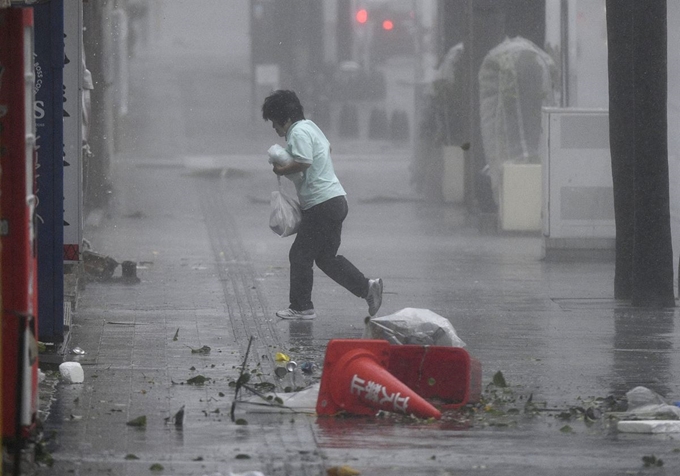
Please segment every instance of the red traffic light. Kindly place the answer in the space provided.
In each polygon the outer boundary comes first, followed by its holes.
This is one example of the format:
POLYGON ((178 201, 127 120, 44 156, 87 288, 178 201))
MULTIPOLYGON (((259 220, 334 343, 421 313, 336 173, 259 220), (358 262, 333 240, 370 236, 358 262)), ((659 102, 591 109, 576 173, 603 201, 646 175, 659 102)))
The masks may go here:
POLYGON ((389 31, 393 29, 394 27, 394 25, 392 21, 388 19, 389 20, 384 20, 382 24, 382 28, 387 31, 389 31))
POLYGON ((368 18, 368 13, 366 9, 362 9, 358 10, 355 17, 357 22, 361 24, 363 24, 367 22, 368 18))

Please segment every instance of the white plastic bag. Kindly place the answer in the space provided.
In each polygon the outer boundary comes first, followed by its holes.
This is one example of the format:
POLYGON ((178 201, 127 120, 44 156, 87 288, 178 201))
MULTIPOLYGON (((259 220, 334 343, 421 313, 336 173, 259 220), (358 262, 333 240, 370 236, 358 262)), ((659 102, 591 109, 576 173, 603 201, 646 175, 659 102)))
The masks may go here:
POLYGON ((300 206, 297 199, 289 196, 282 191, 280 177, 277 177, 279 186, 277 191, 272 192, 270 201, 271 207, 269 226, 278 236, 285 237, 297 233, 298 228, 302 218, 300 206))
POLYGON ((293 160, 292 156, 283 147, 278 144, 274 144, 268 149, 269 161, 270 164, 286 165, 293 160))
POLYGON ((435 345, 440 346, 465 347, 465 343, 459 338, 449 320, 427 309, 405 308, 392 315, 373 318, 367 320, 363 337, 367 339, 384 339, 393 344, 435 345))
POLYGON ((623 418, 628 419, 651 420, 660 418, 678 420, 680 419, 680 409, 674 405, 667 404, 663 398, 655 392, 643 386, 638 386, 626 393, 628 405, 628 410, 623 414, 623 418))
MULTIPOLYGON (((276 164, 282 166, 287 165, 293 161, 293 157, 283 147, 278 144, 273 144, 268 150, 269 159, 268 160, 270 164, 276 164)), ((302 181, 302 172, 298 172, 285 175, 285 177, 293 182, 293 183, 298 184, 301 179, 302 181)))

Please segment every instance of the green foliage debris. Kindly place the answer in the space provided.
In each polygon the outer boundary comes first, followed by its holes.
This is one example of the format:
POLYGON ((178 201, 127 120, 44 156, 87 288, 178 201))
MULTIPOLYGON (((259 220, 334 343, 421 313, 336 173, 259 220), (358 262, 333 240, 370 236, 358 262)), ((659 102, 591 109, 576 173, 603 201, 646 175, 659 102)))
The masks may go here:
POLYGON ((205 345, 204 346, 198 349, 196 349, 192 348, 191 350, 192 354, 199 354, 206 355, 210 353, 211 349, 209 346, 205 345))
POLYGON ((126 423, 126 425, 134 427, 146 427, 147 419, 145 415, 138 417, 131 420, 126 423))
POLYGON ((644 467, 660 467, 664 465, 664 463, 662 459, 658 458, 654 455, 650 455, 646 456, 643 456, 642 459, 644 467))
POLYGON ((497 371, 494 375, 492 381, 493 384, 497 387, 501 388, 505 388, 507 387, 507 383, 502 372, 501 371, 497 371))
POLYGON ((205 382, 210 380, 211 379, 202 375, 198 375, 196 376, 191 378, 187 380, 187 384, 192 385, 203 385, 205 382))

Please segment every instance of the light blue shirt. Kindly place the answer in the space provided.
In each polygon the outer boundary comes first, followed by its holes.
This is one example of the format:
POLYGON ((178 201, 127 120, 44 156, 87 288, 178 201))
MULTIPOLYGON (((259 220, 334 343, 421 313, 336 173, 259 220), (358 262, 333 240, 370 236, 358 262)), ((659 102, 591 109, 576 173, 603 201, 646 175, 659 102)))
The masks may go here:
POLYGON ((338 196, 347 195, 335 174, 330 153, 330 144, 326 137, 319 127, 310 120, 300 120, 291 125, 286 134, 287 145, 286 150, 292 156, 294 161, 311 165, 297 177, 290 177, 295 184, 301 208, 305 210, 338 196))

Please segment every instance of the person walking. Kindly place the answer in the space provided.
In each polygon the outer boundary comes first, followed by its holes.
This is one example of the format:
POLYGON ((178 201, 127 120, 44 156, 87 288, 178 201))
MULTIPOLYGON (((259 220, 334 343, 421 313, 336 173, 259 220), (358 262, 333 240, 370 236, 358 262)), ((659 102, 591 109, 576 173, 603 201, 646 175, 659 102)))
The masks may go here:
POLYGON ((273 163, 273 172, 279 176, 289 176, 295 185, 302 212, 302 217, 297 234, 289 252, 290 270, 290 280, 289 307, 276 313, 281 319, 316 319, 316 313, 311 299, 313 283, 313 264, 356 296, 366 300, 370 317, 378 312, 382 302, 383 282, 381 278, 369 279, 345 257, 337 254, 341 241, 342 224, 348 213, 346 194, 336 175, 332 164, 330 143, 322 131, 313 121, 305 119, 302 105, 294 91, 278 90, 266 97, 262 107, 263 120, 272 122, 272 126, 280 137, 285 137, 287 145, 286 150, 293 159, 284 165, 273 163))

